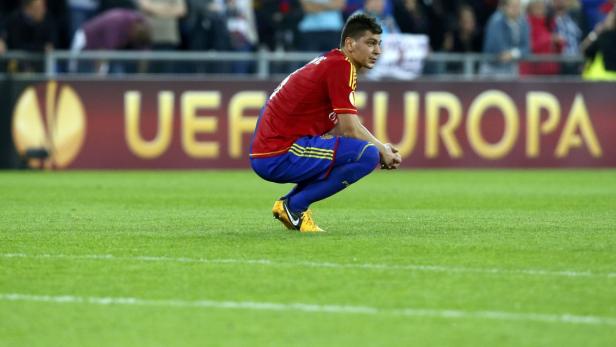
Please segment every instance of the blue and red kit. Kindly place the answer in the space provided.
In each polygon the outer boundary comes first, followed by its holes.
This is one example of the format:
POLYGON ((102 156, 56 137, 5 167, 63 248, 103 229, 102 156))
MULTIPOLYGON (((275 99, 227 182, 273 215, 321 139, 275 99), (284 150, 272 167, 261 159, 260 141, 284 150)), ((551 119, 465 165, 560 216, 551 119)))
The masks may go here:
POLYGON ((306 210, 311 203, 332 195, 371 172, 378 165, 379 159, 378 149, 369 142, 357 139, 334 136, 328 134, 336 125, 339 114, 357 114, 354 91, 357 83, 356 68, 340 49, 335 49, 315 59, 286 77, 270 96, 260 115, 251 144, 250 155, 252 167, 259 176, 269 181, 280 183, 297 183, 296 187, 286 196, 289 207, 298 212, 306 210))
POLYGON ((357 81, 357 74, 353 65, 340 50, 335 49, 320 57, 316 58, 287 77, 274 91, 269 98, 256 128, 251 150, 250 157, 255 158, 271 157, 288 151, 292 144, 299 138, 305 136, 320 136, 333 129, 337 121, 337 114, 357 114, 357 110, 354 104, 354 92, 357 81))

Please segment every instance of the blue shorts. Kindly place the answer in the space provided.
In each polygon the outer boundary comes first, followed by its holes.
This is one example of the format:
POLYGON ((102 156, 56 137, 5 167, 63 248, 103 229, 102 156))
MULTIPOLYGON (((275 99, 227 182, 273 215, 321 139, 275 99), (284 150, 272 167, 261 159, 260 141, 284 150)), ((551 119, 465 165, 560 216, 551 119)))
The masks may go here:
POLYGON ((326 136, 308 136, 299 138, 291 147, 288 152, 277 156, 264 158, 251 158, 251 164, 254 171, 261 177, 266 180, 278 183, 298 183, 326 178, 334 167, 359 160, 367 148, 374 145, 366 141, 350 138, 325 135, 326 136))

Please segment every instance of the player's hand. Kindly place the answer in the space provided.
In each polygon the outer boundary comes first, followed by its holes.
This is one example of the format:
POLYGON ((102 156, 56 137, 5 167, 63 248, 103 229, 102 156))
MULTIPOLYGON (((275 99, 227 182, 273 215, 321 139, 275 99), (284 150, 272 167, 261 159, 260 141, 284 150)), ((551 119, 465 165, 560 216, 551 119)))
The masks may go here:
POLYGON ((388 170, 397 169, 401 162, 401 157, 399 153, 399 150, 392 145, 388 143, 389 144, 385 144, 385 151, 381 155, 381 168, 388 170))

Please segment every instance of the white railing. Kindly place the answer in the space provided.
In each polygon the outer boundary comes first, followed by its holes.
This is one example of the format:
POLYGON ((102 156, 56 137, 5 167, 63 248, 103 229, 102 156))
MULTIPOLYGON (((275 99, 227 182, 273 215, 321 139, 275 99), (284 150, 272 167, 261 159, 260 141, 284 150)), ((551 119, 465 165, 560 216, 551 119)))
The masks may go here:
MULTIPOLYGON (((16 62, 31 62, 43 64, 45 76, 52 78, 67 74, 74 74, 66 69, 59 69, 58 66, 67 66, 71 62, 87 61, 92 62, 102 61, 113 62, 121 61, 128 62, 154 62, 158 61, 171 62, 210 63, 249 62, 255 64, 253 76, 258 79, 267 79, 273 75, 271 63, 295 63, 299 65, 309 61, 323 52, 291 52, 259 50, 255 52, 177 51, 85 51, 76 53, 69 51, 52 51, 44 54, 10 51, 0 55, 0 64, 6 64, 11 61, 16 62)), ((464 78, 473 78, 478 76, 477 66, 485 62, 495 61, 496 57, 490 54, 462 53, 430 53, 424 61, 426 65, 454 63, 461 64, 463 68, 457 76, 464 78)), ((583 57, 578 55, 574 56, 554 55, 532 55, 523 58, 523 61, 534 62, 548 62, 578 64, 583 64, 583 57)))

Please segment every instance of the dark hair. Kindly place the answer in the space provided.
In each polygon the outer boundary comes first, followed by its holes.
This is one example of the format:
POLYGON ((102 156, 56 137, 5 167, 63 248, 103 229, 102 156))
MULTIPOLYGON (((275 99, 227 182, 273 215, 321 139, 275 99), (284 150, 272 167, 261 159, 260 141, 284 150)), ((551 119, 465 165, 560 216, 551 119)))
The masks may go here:
POLYGON ((340 43, 341 48, 344 44, 345 38, 349 37, 355 39, 357 39, 363 35, 367 30, 374 34, 382 34, 382 29, 374 17, 361 12, 357 12, 348 18, 343 28, 340 43))

